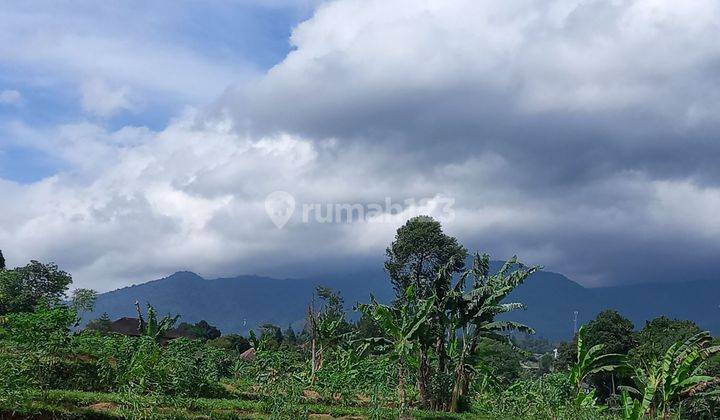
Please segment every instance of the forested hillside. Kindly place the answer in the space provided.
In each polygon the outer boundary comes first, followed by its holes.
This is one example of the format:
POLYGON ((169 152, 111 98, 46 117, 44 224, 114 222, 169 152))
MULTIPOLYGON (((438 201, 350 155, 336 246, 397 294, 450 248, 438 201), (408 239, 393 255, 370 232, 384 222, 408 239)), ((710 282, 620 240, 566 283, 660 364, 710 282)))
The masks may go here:
MULTIPOLYGON (((162 313, 182 314, 182 321, 195 322, 204 319, 226 332, 244 333, 264 323, 286 326, 290 323, 297 328, 301 327, 315 284, 322 284, 339 291, 348 304, 365 301, 369 293, 373 293, 383 302, 389 301, 393 293, 385 272, 377 270, 325 277, 321 279, 276 279, 258 276, 243 276, 207 280, 191 272, 178 272, 166 278, 117 290, 99 295, 94 312, 84 316, 88 320, 106 312, 112 319, 135 315, 134 302, 151 303, 162 313)), ((603 309, 612 308, 624 314, 639 328, 647 321, 661 315, 695 321, 698 325, 715 333, 720 331, 720 286, 713 281, 672 284, 647 284, 589 289, 583 287, 560 274, 542 271, 535 274, 511 294, 510 299, 525 302, 528 309, 513 313, 513 318, 533 325, 539 336, 554 340, 568 339, 573 333, 574 311, 578 310, 578 325, 588 321, 603 309)), ((502 263, 494 262, 492 266, 496 270, 502 263)))

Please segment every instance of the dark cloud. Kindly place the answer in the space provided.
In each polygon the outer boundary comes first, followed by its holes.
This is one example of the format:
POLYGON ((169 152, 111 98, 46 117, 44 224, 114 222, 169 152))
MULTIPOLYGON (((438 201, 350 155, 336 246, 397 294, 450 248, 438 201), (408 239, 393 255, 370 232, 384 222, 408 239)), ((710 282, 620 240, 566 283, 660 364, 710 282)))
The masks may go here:
MULTIPOLYGON (((292 131, 311 139, 335 138, 343 147, 382 147, 397 160, 395 166, 365 179, 367 185, 383 178, 417 180, 455 195, 459 207, 471 211, 486 206, 535 214, 537 225, 510 221, 472 233, 460 232, 468 242, 498 249, 553 249, 546 253, 557 269, 576 274, 589 283, 680 279, 689 274, 669 266, 690 267, 693 276, 703 276, 719 248, 697 231, 688 232, 687 220, 675 219, 673 189, 690 189, 700 216, 716 210, 720 174, 715 157, 720 155, 717 81, 718 47, 708 41, 720 21, 718 5, 705 1, 683 6, 646 1, 623 2, 563 2, 491 4, 487 2, 447 2, 437 9, 388 3, 357 9, 354 1, 332 3, 296 30, 293 39, 298 48, 257 84, 228 94, 219 102, 233 114, 239 128, 257 133, 292 131), (451 178, 443 168, 466 165, 461 177, 451 178), (488 168, 487 155, 496 157, 503 165, 488 168), (711 250, 698 253, 690 249, 709 246, 711 250)), ((396 195, 412 181, 399 181, 396 195)))
POLYGON ((720 49, 716 42, 720 7, 714 0, 678 3, 637 0, 625 2, 585 1, 532 2, 340 0, 320 6, 314 16, 296 28, 291 38, 294 48, 283 61, 251 83, 229 90, 210 107, 178 118, 160 132, 109 133, 101 129, 60 129, 55 145, 75 169, 27 187, 0 183, 0 193, 12 195, 0 227, 0 240, 21 244, 17 256, 62 256, 84 284, 104 288, 180 269, 190 269, 209 276, 251 273, 295 277, 378 264, 397 227, 414 214, 442 215, 442 199, 453 198, 454 218, 445 222, 445 229, 468 246, 504 258, 516 253, 526 262, 542 264, 588 285, 649 281, 678 281, 713 277, 712 267, 720 250, 720 171, 715 161, 720 154, 720 95, 716 88, 720 49), (399 203, 406 199, 429 199, 415 206, 407 206, 389 223, 301 223, 302 204, 368 204, 384 202, 386 196, 399 203), (265 215, 264 198, 277 189, 291 193, 297 202, 296 213, 281 231, 265 215), (64 243, 61 238, 81 230, 80 240, 64 243), (49 238, 43 248, 32 244, 40 238, 49 238), (31 212, 21 209, 26 202, 34 203, 31 212), (72 251, 85 245, 94 252, 72 251))

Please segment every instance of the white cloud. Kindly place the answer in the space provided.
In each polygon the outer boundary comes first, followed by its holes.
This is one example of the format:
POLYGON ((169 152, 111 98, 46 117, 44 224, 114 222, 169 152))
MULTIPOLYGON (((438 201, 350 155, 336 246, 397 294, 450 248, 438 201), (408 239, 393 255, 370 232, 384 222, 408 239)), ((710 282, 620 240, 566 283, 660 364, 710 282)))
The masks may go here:
POLYGON ((5 104, 12 105, 16 104, 20 102, 22 98, 22 96, 20 92, 16 90, 2 90, 0 93, 0 104, 5 104))
MULTIPOLYGON (((83 89, 98 90, 103 86, 92 86, 98 79, 109 86, 103 90, 117 94, 118 90, 129 89, 141 100, 154 99, 159 96, 173 102, 196 104, 212 100, 231 84, 241 82, 257 75, 257 69, 239 57, 227 54, 219 55, 211 54, 202 47, 173 41, 174 31, 181 18, 166 9, 161 23, 156 19, 143 17, 137 8, 112 7, 100 8, 89 2, 60 5, 54 2, 34 1, 2 5, 0 9, 0 39, 0 54, 5 65, 14 69, 13 77, 28 85, 42 88, 90 85, 83 89)), ((109 111, 94 105, 93 110, 109 111)), ((153 12, 145 11, 146 16, 154 16, 153 12)))
MULTIPOLYGON (((634 245, 657 235, 666 239, 679 236, 718 252, 718 245, 710 245, 716 236, 702 221, 716 210, 720 189, 700 189, 685 181, 680 188, 630 173, 571 190, 563 198, 531 196, 519 183, 497 184, 496 177, 504 175, 506 162, 493 155, 437 168, 439 176, 411 167, 412 157, 364 155, 336 143, 322 144, 288 134, 257 138, 238 134, 225 123, 208 123, 189 113, 158 133, 127 127, 114 133, 90 125, 60 128, 53 138, 84 140, 59 142, 68 157, 85 155, 96 165, 76 165, 73 173, 64 173, 25 187, 0 181, 0 193, 5 198, 0 226, 0 243, 15 244, 5 251, 13 264, 35 258, 56 261, 75 275, 77 285, 103 290, 160 276, 179 269, 192 269, 211 276, 253 272, 294 275, 277 268, 278 257, 288 264, 302 265, 369 257, 379 260, 395 229, 407 218, 417 214, 446 215, 438 197, 453 197, 454 218, 445 222, 445 229, 470 247, 487 250, 500 257, 518 253, 526 262, 541 263, 584 280, 607 281, 606 262, 587 256, 598 253, 629 270, 637 268, 623 258, 627 241, 634 245), (317 224, 304 225, 298 213, 283 230, 278 230, 264 212, 265 195, 276 190, 288 190, 301 203, 378 203, 390 196, 396 203, 408 198, 430 198, 425 202, 405 209, 391 223, 317 224), (681 203, 695 202, 692 212, 681 203)), ((656 244, 644 252, 668 251, 656 244)))
POLYGON ((106 81, 95 79, 84 83, 81 90, 82 94, 82 106, 85 111, 103 117, 108 117, 124 110, 130 110, 134 108, 128 88, 124 87, 112 88, 106 81))
POLYGON ((413 118, 433 119, 439 126, 455 124, 455 118, 480 120, 492 112, 519 113, 531 116, 570 112, 583 117, 597 112, 598 118, 617 112, 642 113, 643 118, 656 118, 674 129, 720 123, 717 114, 710 121, 708 109, 716 109, 720 99, 714 77, 720 46, 715 40, 720 18, 720 3, 713 0, 700 0, 681 5, 653 0, 620 2, 555 0, 547 2, 455 0, 451 1, 377 0, 342 0, 321 5, 313 18, 297 26, 290 39, 296 48, 248 93, 247 105, 240 107, 240 118, 251 118, 257 126, 288 127, 330 135, 349 135, 365 126, 406 132, 413 118))
MULTIPOLYGON (((680 276, 703 277, 720 251, 719 228, 708 219, 719 210, 720 174, 714 158, 720 151, 719 95, 714 88, 720 48, 715 41, 720 12, 718 2, 701 0, 685 4, 646 0, 622 2, 580 1, 494 1, 340 0, 321 5, 315 16, 294 29, 291 42, 297 47, 286 59, 250 85, 226 93, 215 106, 180 116, 161 131, 129 126, 115 131, 84 122, 40 130, 20 123, 7 128, 16 140, 62 158, 71 169, 26 187, 0 180, 3 211, 0 220, 0 243, 13 244, 5 253, 16 264, 31 258, 54 260, 75 274, 79 285, 103 289, 144 280, 180 269, 193 269, 205 275, 251 273, 297 276, 303 273, 278 267, 339 266, 358 257, 380 259, 398 224, 304 225, 294 219, 279 231, 266 216, 263 203, 268 192, 290 191, 300 203, 369 203, 412 198, 454 197, 456 217, 445 228, 472 249, 488 250, 500 259, 514 253, 531 263, 540 263, 590 284, 617 281, 668 280, 680 276)), ((86 108, 102 116, 132 108, 137 86, 201 97, 216 95, 236 76, 232 68, 210 63, 191 51, 112 36, 81 37, 62 33, 48 44, 49 35, 13 36, 36 50, 3 45, 0 50, 22 64, 61 63, 65 71, 108 81, 86 108)), ((437 212, 436 199, 402 213, 437 212)))

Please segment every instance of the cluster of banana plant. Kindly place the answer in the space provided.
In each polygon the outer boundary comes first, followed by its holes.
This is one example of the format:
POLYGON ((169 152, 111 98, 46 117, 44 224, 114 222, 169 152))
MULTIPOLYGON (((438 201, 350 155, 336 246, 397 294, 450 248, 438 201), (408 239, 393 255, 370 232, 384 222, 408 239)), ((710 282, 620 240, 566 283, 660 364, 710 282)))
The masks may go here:
POLYGON ((385 345, 391 352, 398 365, 399 395, 402 407, 406 403, 405 382, 411 367, 417 369, 416 377, 422 405, 429 408, 458 411, 460 400, 468 394, 469 386, 475 369, 477 346, 482 337, 504 340, 508 339, 500 333, 512 330, 532 332, 530 327, 510 321, 499 321, 494 318, 501 314, 525 307, 520 303, 503 303, 505 297, 541 267, 525 267, 514 257, 507 261, 496 274, 490 274, 490 256, 476 254, 472 268, 464 272, 455 281, 452 269, 457 265, 452 260, 438 271, 436 277, 430 281, 431 287, 423 289, 433 293, 428 296, 417 296, 414 284, 406 288, 404 299, 398 299, 393 306, 381 305, 372 296, 370 304, 358 306, 360 310, 374 319, 384 333, 383 337, 374 338, 374 344, 385 345), (451 388, 438 395, 430 395, 430 380, 441 376, 453 378, 451 388))
POLYGON ((314 297, 308 308, 307 317, 307 324, 310 334, 311 356, 311 384, 315 383, 317 373, 322 367, 326 358, 326 353, 342 344, 352 343, 352 333, 343 308, 343 301, 341 297, 326 287, 318 286, 315 293, 322 301, 321 307, 316 310, 314 297))
POLYGON ((405 411, 407 407, 406 381, 409 374, 408 370, 413 361, 414 352, 417 348, 419 336, 427 332, 428 320, 435 302, 435 298, 415 300, 415 286, 409 286, 405 292, 405 299, 402 304, 395 306, 381 305, 372 295, 370 304, 358 304, 358 310, 371 317, 384 332, 384 336, 368 340, 380 348, 385 348, 392 359, 396 362, 398 378, 398 393, 401 412, 405 411))
POLYGON ((640 366, 628 363, 625 367, 631 374, 634 386, 621 386, 622 393, 621 400, 624 419, 638 419, 646 417, 661 417, 665 419, 669 417, 673 404, 698 395, 720 382, 720 378, 704 374, 707 362, 709 357, 720 352, 720 346, 710 346, 712 339, 708 332, 701 332, 689 338, 685 341, 673 344, 665 353, 663 357, 646 365, 640 366))
MULTIPOLYGON (((495 319, 498 315, 525 308, 524 304, 516 302, 503 303, 507 296, 530 276, 541 268, 540 266, 526 267, 520 264, 514 256, 505 263, 497 273, 490 275, 490 257, 486 254, 481 256, 476 254, 472 268, 462 273, 456 284, 444 297, 440 313, 442 321, 448 326, 447 331, 440 338, 448 337, 449 344, 447 353, 456 368, 455 372, 456 378, 448 407, 439 407, 457 411, 460 399, 467 395, 471 379, 475 371, 477 348, 480 338, 488 338, 500 340, 508 340, 501 333, 507 331, 518 331, 528 333, 535 333, 529 326, 511 321, 499 321, 495 319), (468 291, 468 279, 473 279, 468 291)), ((440 284, 447 284, 452 279, 447 269, 443 268, 437 275, 446 279, 440 284)), ((438 346, 441 356, 443 349, 438 346)))

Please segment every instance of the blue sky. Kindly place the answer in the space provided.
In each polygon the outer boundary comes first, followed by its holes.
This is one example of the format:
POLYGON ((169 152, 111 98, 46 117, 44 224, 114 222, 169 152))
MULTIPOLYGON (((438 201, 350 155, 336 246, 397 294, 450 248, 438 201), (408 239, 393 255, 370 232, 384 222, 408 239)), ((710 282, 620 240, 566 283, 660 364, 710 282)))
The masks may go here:
POLYGON ((323 272, 379 267, 398 226, 419 213, 442 218, 444 229, 469 248, 503 259, 516 253, 527 264, 540 264, 588 286, 643 282, 717 279, 714 268, 720 253, 720 91, 718 87, 720 4, 717 0, 668 1, 508 0, 404 0, 48 1, 3 1, 0 8, 0 247, 12 267, 34 259, 56 262, 74 276, 76 286, 107 290, 189 269, 207 277, 253 274, 301 278, 323 272), (353 223, 304 220, 302 209, 338 205, 365 208, 388 200, 404 205, 393 217, 345 218, 353 223), (265 200, 277 191, 292 196, 297 206, 281 230, 268 216, 265 200))
POLYGON ((215 99, 226 86, 265 71, 282 60, 290 49, 289 36, 293 26, 310 16, 313 8, 302 3, 268 3, 249 1, 217 2, 211 5, 198 1, 164 2, 58 2, 7 2, 0 6, 0 18, 5 24, 4 37, 18 42, 0 63, 0 92, 17 93, 18 97, 0 102, 0 178, 21 183, 37 181, 63 169, 63 161, 47 151, 26 144, 10 126, 21 124, 41 129, 81 121, 90 121, 113 130, 129 125, 145 126, 160 130, 185 107, 202 105, 215 99), (187 72, 183 77, 195 86, 208 86, 201 92, 176 85, 165 86, 155 81, 142 82, 142 66, 136 69, 140 74, 125 76, 121 68, 109 69, 105 66, 93 66, 93 59, 106 60, 112 53, 103 46, 116 44, 119 51, 129 55, 118 59, 132 59, 133 50, 149 44, 159 49, 168 48, 201 62, 226 79, 208 83, 200 69, 188 70, 182 68, 183 58, 173 62, 172 56, 146 71, 187 72), (121 107, 97 114, 83 106, 83 84, 96 81, 111 90, 126 87, 139 104, 127 108, 121 107), (57 49, 70 49, 63 54, 47 51, 70 42, 78 42, 57 49))

